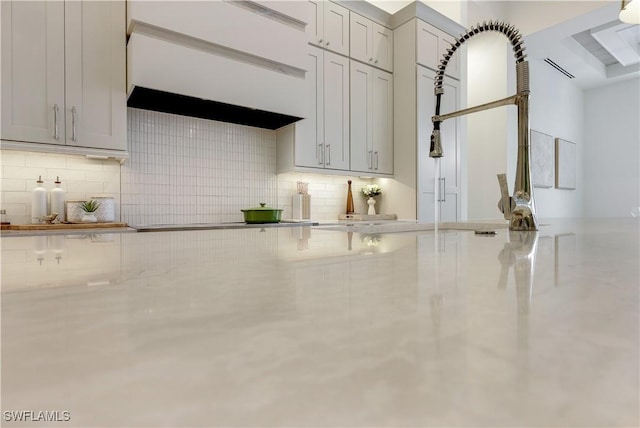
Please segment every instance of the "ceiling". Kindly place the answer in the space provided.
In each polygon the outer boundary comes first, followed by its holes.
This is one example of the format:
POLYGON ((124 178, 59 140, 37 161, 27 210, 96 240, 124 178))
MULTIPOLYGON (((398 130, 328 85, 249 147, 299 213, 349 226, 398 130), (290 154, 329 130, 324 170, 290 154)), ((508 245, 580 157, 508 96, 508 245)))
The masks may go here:
MULTIPOLYGON (((525 43, 529 57, 541 60, 549 59, 573 77, 574 83, 585 89, 599 87, 625 79, 640 77, 640 26, 622 23, 618 18, 621 3, 617 0, 589 1, 512 1, 490 2, 499 6, 493 9, 503 11, 502 15, 494 18, 505 19, 518 27, 526 36, 525 43)), ((455 20, 456 16, 465 15, 459 11, 465 7, 466 0, 422 0, 429 6, 455 20)), ((412 2, 408 0, 367 0, 372 4, 392 14, 412 2)), ((486 5, 488 1, 478 0, 486 5)))
POLYGON ((564 22, 531 34, 526 37, 527 49, 530 57, 544 60, 549 59, 575 77, 575 83, 585 89, 600 87, 623 80, 640 77, 640 26, 623 23, 618 19, 619 3, 608 5, 570 19, 564 22))

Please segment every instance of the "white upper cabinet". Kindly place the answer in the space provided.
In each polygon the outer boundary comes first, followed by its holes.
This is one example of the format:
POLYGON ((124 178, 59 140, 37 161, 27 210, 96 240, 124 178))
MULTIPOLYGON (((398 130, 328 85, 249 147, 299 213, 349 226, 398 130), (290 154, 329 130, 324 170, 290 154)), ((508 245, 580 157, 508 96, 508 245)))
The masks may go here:
POLYGON ((303 168, 315 168, 348 171, 350 166, 349 137, 349 59, 321 49, 310 47, 308 56, 307 89, 307 103, 308 117, 291 125, 278 129, 276 133, 277 145, 277 172, 283 172, 303 168))
POLYGON ((351 171, 384 174, 393 174, 393 79, 391 74, 351 60, 351 102, 350 106, 351 116, 351 171))
POLYGON ((324 100, 323 110, 324 124, 324 134, 323 143, 325 168, 344 170, 349 170, 350 165, 349 136, 349 59, 329 52, 324 52, 324 82, 323 86, 324 100))
POLYGON ((297 145, 294 151, 295 155, 295 166, 310 167, 324 167, 323 159, 322 146, 324 132, 323 129, 324 120, 323 116, 324 82, 324 54, 322 50, 311 48, 308 55, 308 66, 306 78, 307 88, 307 110, 309 114, 307 118, 300 121, 291 126, 295 131, 297 145))
POLYGON ((349 56, 349 10, 346 8, 326 0, 313 0, 308 2, 309 11, 307 28, 308 42, 343 55, 349 56))
POLYGON ((351 11, 350 16, 350 56, 354 59, 388 71, 393 71, 393 32, 379 24, 361 16, 351 11))
POLYGON ((8 140, 57 144, 65 144, 64 111, 65 107, 64 78, 64 2, 17 2, 3 1, 1 3, 2 33, 2 139, 8 140))
MULTIPOLYGON (((422 65, 430 68, 436 70, 446 52, 455 40, 455 38, 444 32, 423 21, 418 19, 416 20, 417 42, 417 62, 422 65)), ((458 56, 458 52, 456 52, 449 61, 444 73, 459 80, 460 74, 458 56)))
POLYGON ((87 147, 126 150, 126 61, 125 6, 123 1, 70 1, 65 4, 65 31, 66 63, 65 68, 67 145, 87 147))
POLYGON ((125 5, 123 1, 41 1, 37 2, 3 1, 2 6, 2 139, 11 141, 60 145, 125 151, 127 147, 126 134, 126 99, 125 86, 126 68, 125 5))

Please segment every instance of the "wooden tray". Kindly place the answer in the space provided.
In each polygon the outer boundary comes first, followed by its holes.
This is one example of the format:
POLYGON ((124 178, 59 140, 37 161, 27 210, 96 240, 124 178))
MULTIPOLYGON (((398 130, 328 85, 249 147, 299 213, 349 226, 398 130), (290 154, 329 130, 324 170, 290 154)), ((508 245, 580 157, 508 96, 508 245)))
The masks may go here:
POLYGON ((114 228, 128 227, 127 223, 121 223, 112 222, 108 223, 67 223, 45 224, 36 224, 14 225, 2 225, 1 230, 18 230, 22 231, 39 230, 61 230, 84 229, 114 228))

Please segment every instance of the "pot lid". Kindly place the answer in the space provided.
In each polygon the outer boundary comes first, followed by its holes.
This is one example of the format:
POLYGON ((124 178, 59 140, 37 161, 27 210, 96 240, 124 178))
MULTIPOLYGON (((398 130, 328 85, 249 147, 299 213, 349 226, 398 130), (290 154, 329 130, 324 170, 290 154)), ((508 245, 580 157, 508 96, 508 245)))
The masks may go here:
POLYGON ((248 211, 282 211, 282 209, 276 209, 268 207, 266 207, 266 203, 260 203, 260 207, 255 207, 253 208, 240 210, 243 212, 248 211))

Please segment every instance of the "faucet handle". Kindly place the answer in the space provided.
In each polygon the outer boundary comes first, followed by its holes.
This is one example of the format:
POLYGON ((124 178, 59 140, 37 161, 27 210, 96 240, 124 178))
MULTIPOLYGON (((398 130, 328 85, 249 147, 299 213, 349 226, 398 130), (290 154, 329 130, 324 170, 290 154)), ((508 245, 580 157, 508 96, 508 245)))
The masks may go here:
POLYGON ((506 220, 510 220, 512 217, 512 212, 515 207, 515 203, 509 195, 508 185, 507 181, 506 174, 498 174, 497 176, 500 188, 501 198, 498 202, 498 209, 503 213, 506 220))

